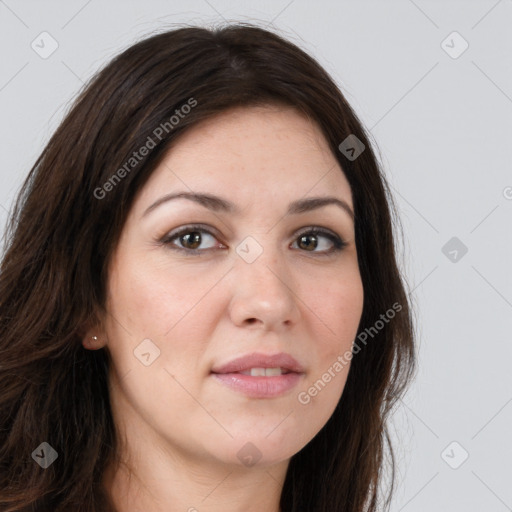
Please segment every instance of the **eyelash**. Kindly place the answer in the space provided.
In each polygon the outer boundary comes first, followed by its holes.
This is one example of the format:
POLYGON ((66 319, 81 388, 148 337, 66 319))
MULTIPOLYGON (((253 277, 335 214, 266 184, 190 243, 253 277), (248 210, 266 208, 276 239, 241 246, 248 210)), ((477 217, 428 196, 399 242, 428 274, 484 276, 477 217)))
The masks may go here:
MULTIPOLYGON (((185 234, 195 232, 205 233, 215 238, 217 237, 213 232, 201 225, 188 225, 174 232, 168 233, 159 241, 170 249, 178 251, 195 256, 200 256, 204 253, 215 248, 202 249, 190 249, 174 245, 172 241, 185 234)), ((334 247, 327 251, 309 251, 303 250, 302 252, 309 252, 321 256, 328 256, 339 252, 345 248, 348 244, 337 235, 326 229, 315 226, 311 226, 298 233, 296 240, 305 235, 320 235, 325 237, 331 241, 334 247)))

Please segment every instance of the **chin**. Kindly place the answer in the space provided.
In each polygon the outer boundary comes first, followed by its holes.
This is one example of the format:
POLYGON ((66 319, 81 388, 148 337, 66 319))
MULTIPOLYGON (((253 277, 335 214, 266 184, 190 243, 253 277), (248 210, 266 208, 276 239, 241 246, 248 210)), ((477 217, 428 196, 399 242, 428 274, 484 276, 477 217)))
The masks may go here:
POLYGON ((276 436, 275 439, 271 439, 274 433, 269 434, 273 429, 271 429, 259 435, 245 436, 241 436, 230 441, 231 446, 230 455, 231 462, 234 462, 237 466, 256 467, 264 468, 276 465, 288 460, 303 447, 307 443, 298 444, 299 438, 296 433, 285 432, 284 436, 276 436))

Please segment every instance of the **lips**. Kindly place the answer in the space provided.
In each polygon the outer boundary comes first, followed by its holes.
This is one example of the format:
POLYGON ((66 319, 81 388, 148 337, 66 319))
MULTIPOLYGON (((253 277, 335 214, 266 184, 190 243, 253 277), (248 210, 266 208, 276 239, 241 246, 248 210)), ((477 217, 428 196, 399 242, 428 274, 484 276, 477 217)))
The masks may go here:
POLYGON ((285 395, 298 386, 304 377, 304 369, 291 355, 284 353, 269 355, 254 353, 233 360, 223 365, 213 368, 211 374, 214 380, 229 388, 250 398, 263 399, 274 398, 285 395))
MULTIPOLYGON (((272 355, 267 355, 259 353, 255 353, 237 358, 225 364, 213 368, 211 373, 220 374, 232 374, 252 371, 253 376, 257 375, 261 376, 261 369, 280 369, 282 374, 293 373, 304 373, 304 368, 298 362, 298 361, 289 354, 285 353, 280 353, 272 355)), ((265 373, 269 376, 274 372, 271 370, 266 370, 265 373)))

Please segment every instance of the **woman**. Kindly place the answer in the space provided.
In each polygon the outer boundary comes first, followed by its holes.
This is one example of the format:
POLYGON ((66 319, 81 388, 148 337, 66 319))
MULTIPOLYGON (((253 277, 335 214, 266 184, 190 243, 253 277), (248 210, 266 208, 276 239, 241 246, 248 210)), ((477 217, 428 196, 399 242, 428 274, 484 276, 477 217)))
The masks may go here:
POLYGON ((395 258, 389 193, 364 129, 338 88, 319 64, 290 42, 260 28, 241 23, 214 30, 187 27, 152 36, 130 47, 99 72, 85 88, 35 164, 17 200, 1 269, 0 338, 2 357, 0 372, 0 506, 4 511, 202 511, 334 512, 377 511, 390 502, 392 485, 382 498, 379 491, 388 441, 386 417, 413 374, 415 356, 410 308, 395 258))

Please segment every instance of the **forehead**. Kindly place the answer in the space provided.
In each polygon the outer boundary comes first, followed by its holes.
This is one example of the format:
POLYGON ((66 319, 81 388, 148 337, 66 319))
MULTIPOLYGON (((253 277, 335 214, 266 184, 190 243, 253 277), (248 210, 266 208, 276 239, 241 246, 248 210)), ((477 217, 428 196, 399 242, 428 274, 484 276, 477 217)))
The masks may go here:
POLYGON ((149 179, 140 195, 140 202, 145 203, 152 200, 156 195, 178 189, 209 191, 224 196, 236 196, 241 206, 256 199, 281 200, 291 196, 295 199, 310 194, 316 195, 337 193, 350 203, 350 187, 337 160, 332 153, 319 127, 293 108, 284 106, 252 107, 239 107, 226 111, 191 128, 178 139, 149 179))

